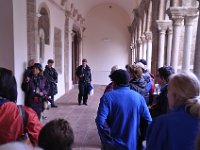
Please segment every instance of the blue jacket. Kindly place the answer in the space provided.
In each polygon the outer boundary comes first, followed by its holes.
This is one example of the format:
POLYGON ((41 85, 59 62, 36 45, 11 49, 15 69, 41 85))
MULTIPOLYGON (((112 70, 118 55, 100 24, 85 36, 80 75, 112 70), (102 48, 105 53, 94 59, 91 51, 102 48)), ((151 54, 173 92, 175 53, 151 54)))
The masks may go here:
POLYGON ((117 87, 119 88, 114 88, 114 90, 105 93, 101 98, 98 110, 96 119, 96 123, 101 141, 102 141, 102 143, 110 146, 115 149, 120 150, 136 150, 137 146, 137 139, 139 130, 140 122, 140 117, 144 118, 149 124, 152 120, 150 114, 144 99, 141 95, 127 87, 117 87))
POLYGON ((186 111, 184 105, 181 105, 174 107, 174 109, 169 113, 165 115, 162 115, 155 119, 149 127, 147 134, 147 150, 194 150, 195 142, 198 132, 199 119, 197 117, 193 116, 186 111))

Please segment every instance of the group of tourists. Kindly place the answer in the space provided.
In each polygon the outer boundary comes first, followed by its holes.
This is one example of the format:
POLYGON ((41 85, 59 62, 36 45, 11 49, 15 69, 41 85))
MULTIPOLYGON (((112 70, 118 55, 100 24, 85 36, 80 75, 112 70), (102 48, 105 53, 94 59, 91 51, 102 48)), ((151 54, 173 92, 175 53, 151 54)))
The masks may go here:
POLYGON ((22 84, 22 89, 25 93, 25 105, 33 109, 37 114, 38 118, 46 119, 47 118, 43 115, 41 115, 44 110, 44 109, 48 107, 48 102, 52 103, 51 104, 51 107, 55 108, 57 107, 54 102, 54 95, 57 94, 57 89, 58 75, 55 69, 53 66, 54 61, 51 59, 50 58, 47 62, 44 72, 42 66, 40 63, 35 63, 34 60, 31 60, 30 59, 28 68, 25 71, 22 84))
MULTIPOLYGON (((175 73, 173 68, 169 66, 165 66, 158 68, 155 78, 146 68, 146 61, 142 59, 130 65, 125 66, 126 70, 117 65, 112 67, 109 77, 112 81, 105 89, 104 93, 100 99, 97 115, 95 120, 98 132, 101 142, 101 150, 187 150, 200 149, 199 119, 200 117, 200 83, 197 77, 191 72, 185 72, 175 73), (154 92, 154 83, 158 83, 160 87, 160 92, 154 92)), ((52 66, 54 62, 52 59, 49 59, 43 73, 42 65, 31 60, 24 74, 24 79, 22 84, 22 88, 25 93, 25 106, 21 105, 16 105, 17 99, 17 86, 15 78, 11 70, 0 67, 0 136, 0 149, 13 149, 17 146, 21 149, 28 149, 26 145, 21 143, 25 143, 34 147, 37 146, 45 150, 58 150, 71 149, 74 141, 74 135, 73 130, 68 121, 64 119, 58 119, 50 121, 43 128, 39 120, 45 107, 43 103, 49 101, 52 107, 56 107, 54 100, 54 96, 57 92, 58 75, 56 71, 52 66)), ((79 84, 78 105, 87 105, 89 89, 92 80, 90 67, 87 64, 87 60, 83 58, 82 64, 76 68, 76 74, 79 80, 79 84)))
POLYGON ((48 59, 48 64, 42 76, 42 68, 41 64, 37 63, 32 63, 30 60, 30 65, 27 69, 24 74, 24 80, 22 84, 22 88, 25 92, 25 105, 17 105, 17 83, 12 71, 5 68, 0 67, 0 131, 0 149, 3 150, 27 150, 32 149, 37 146, 45 150, 61 150, 68 149, 70 150, 74 141, 74 134, 72 128, 67 120, 63 119, 56 119, 49 122, 42 127, 40 120, 41 113, 44 109, 43 102, 47 99, 51 98, 50 102, 52 107, 56 107, 53 97, 57 91, 49 92, 49 91, 53 86, 51 88, 51 82, 57 83, 57 74, 54 68, 49 68, 49 66, 52 66, 53 61, 48 59), (54 74, 56 78, 52 78, 54 74))
POLYGON ((126 70, 121 69, 119 66, 112 66, 110 75, 111 83, 107 86, 103 95, 100 100, 96 120, 96 124, 102 145, 101 149, 104 150, 180 150, 187 150, 200 149, 199 144, 196 144, 197 139, 200 143, 200 138, 198 138, 199 130, 200 106, 200 84, 198 78, 191 72, 182 72, 175 74, 174 69, 170 66, 165 66, 158 68, 155 79, 147 70, 145 66, 146 65, 146 61, 142 59, 132 65, 126 65, 126 70), (154 84, 156 81, 160 87, 160 93, 154 92, 154 84))

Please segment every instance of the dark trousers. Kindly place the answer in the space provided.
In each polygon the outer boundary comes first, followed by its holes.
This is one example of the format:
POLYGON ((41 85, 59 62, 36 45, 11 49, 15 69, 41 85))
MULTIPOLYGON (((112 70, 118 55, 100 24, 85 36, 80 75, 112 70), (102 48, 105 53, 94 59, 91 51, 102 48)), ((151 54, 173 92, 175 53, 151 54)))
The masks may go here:
POLYGON ((52 101, 51 105, 54 105, 54 95, 52 95, 50 96, 52 101))
POLYGON ((108 145, 102 143, 101 148, 101 150, 116 150, 116 149, 108 145))
POLYGON ((79 105, 82 101, 83 99, 83 103, 86 104, 87 104, 88 94, 88 83, 79 83, 79 90, 78 99, 79 105))

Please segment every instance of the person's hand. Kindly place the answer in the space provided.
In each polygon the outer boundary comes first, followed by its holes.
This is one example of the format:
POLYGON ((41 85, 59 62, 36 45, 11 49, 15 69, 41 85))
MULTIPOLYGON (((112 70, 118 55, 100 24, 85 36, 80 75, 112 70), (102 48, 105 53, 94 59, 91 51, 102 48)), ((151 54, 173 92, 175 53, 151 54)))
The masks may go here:
POLYGON ((40 92, 39 95, 42 96, 44 95, 43 92, 40 92))
POLYGON ((30 77, 26 77, 26 82, 29 82, 30 81, 30 77))

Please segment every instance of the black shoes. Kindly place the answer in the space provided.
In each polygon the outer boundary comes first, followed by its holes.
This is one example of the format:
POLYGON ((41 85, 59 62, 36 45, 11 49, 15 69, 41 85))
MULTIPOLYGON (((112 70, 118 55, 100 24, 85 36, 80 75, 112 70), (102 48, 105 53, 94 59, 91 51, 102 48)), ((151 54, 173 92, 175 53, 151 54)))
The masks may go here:
POLYGON ((87 103, 83 103, 83 105, 87 105, 87 103))
POLYGON ((58 106, 54 104, 55 105, 51 105, 52 108, 57 108, 58 106))
MULTIPOLYGON (((84 103, 82 104, 87 106, 87 103, 84 103)), ((78 105, 81 105, 81 102, 79 102, 78 105)))

